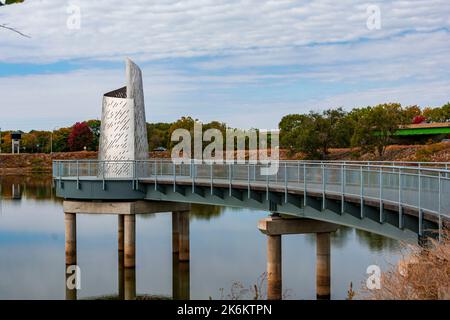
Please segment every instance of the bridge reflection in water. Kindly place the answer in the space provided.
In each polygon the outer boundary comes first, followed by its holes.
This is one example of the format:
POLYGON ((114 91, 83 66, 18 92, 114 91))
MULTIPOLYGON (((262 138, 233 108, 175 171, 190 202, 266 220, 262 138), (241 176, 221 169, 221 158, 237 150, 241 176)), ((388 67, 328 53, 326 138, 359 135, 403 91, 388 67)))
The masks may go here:
POLYGON ((173 260, 173 298, 189 299, 189 214, 190 203, 199 203, 253 208, 271 212, 271 216, 259 222, 258 227, 267 237, 267 299, 282 299, 282 260, 281 249, 282 235, 310 233, 316 233, 316 283, 317 297, 328 299, 330 295, 330 233, 336 231, 339 225, 349 226, 395 238, 415 241, 422 236, 431 235, 429 229, 441 229, 448 224, 450 205, 450 174, 447 163, 369 163, 357 162, 281 162, 279 171, 271 176, 263 176, 259 173, 264 164, 232 164, 196 163, 178 164, 165 160, 144 161, 54 161, 54 174, 57 196, 65 198, 64 207, 66 226, 66 265, 76 264, 76 214, 82 213, 97 214, 118 214, 118 226, 119 251, 123 250, 123 290, 118 290, 125 299, 136 298, 135 247, 135 214, 172 212, 173 260), (133 172, 132 176, 109 175, 124 166, 128 169, 123 172, 133 172))

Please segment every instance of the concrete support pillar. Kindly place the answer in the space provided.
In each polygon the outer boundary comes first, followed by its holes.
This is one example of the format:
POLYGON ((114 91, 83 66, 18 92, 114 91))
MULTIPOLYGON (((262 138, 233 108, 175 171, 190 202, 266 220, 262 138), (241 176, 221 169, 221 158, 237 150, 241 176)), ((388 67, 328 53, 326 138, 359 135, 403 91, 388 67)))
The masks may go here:
POLYGON ((124 218, 124 268, 134 268, 135 266, 135 214, 127 214, 124 218))
POLYGON ((66 265, 74 265, 77 263, 76 252, 76 213, 65 213, 65 249, 66 261, 66 265))
POLYGON ((124 272, 124 215, 120 214, 118 214, 118 295, 120 300, 123 300, 125 298, 124 285, 125 281, 124 272))
POLYGON ((178 253, 173 253, 172 257, 172 299, 175 300, 179 300, 180 298, 179 274, 179 266, 178 253))
POLYGON ((124 273, 124 252, 122 251, 118 251, 118 296, 120 300, 123 300, 125 298, 124 291, 124 284, 125 280, 124 273))
POLYGON ((119 252, 123 252, 124 250, 124 215, 120 214, 118 216, 118 248, 119 252))
POLYGON ((267 296, 268 300, 280 300, 282 297, 282 248, 281 235, 268 235, 267 238, 267 296))
POLYGON ((172 285, 172 296, 174 300, 190 300, 190 266, 188 261, 181 262, 178 258, 178 254, 173 254, 173 262, 172 285))
POLYGON ((77 300, 77 292, 76 288, 70 288, 69 283, 70 281, 70 284, 73 280, 73 273, 69 272, 68 273, 68 268, 66 264, 65 281, 65 299, 68 300, 77 300))
POLYGON ((180 213, 175 211, 176 212, 172 212, 172 253, 179 253, 179 219, 180 213))
POLYGON ((316 244, 317 248, 316 255, 316 291, 317 299, 330 299, 330 232, 325 232, 323 233, 316 233, 316 244))
POLYGON ((135 300, 136 298, 136 272, 134 267, 130 268, 124 268, 124 299, 127 300, 135 300))
POLYGON ((186 212, 179 212, 179 261, 189 261, 190 257, 190 252, 189 229, 189 211, 184 211, 186 212))
POLYGON ((190 298, 190 265, 189 261, 180 261, 179 264, 179 277, 180 299, 183 300, 189 300, 190 298))

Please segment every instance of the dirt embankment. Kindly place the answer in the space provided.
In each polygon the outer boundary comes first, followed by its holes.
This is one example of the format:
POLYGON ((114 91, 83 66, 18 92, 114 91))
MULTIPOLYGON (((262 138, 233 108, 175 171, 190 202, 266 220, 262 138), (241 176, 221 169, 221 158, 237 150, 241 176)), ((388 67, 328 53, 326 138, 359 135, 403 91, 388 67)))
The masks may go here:
MULTIPOLYGON (((446 142, 439 143, 424 145, 391 145, 386 148, 385 153, 382 157, 369 153, 360 155, 357 149, 344 148, 340 149, 330 149, 326 160, 352 160, 375 161, 406 161, 429 162, 450 162, 450 143, 446 142)), ((303 159, 303 155, 299 153, 289 157, 286 152, 285 158, 294 159, 303 159)))
MULTIPOLYGON (((0 175, 26 175, 36 173, 51 173, 52 169, 52 160, 70 160, 93 159, 98 159, 98 153, 93 151, 82 151, 80 152, 69 152, 48 154, 40 153, 30 154, 32 153, 14 154, 0 154, 0 175)), ((166 158, 170 157, 170 152, 150 152, 150 157, 157 158, 166 158)))
MULTIPOLYGON (((371 154, 367 154, 359 155, 356 149, 330 149, 330 153, 327 157, 328 160, 374 160, 397 161, 421 161, 444 162, 450 161, 450 143, 443 142, 434 144, 424 145, 394 145, 387 147, 384 156, 381 158, 371 154)), ((83 152, 73 152, 46 154, 0 154, 0 175, 17 174, 46 173, 50 173, 52 169, 52 160, 69 160, 92 159, 97 159, 98 155, 97 152, 81 151, 83 152)), ((304 159, 303 155, 299 153, 291 155, 285 150, 280 150, 280 159, 304 159)), ((170 158, 170 151, 164 152, 150 152, 150 158, 170 158)))

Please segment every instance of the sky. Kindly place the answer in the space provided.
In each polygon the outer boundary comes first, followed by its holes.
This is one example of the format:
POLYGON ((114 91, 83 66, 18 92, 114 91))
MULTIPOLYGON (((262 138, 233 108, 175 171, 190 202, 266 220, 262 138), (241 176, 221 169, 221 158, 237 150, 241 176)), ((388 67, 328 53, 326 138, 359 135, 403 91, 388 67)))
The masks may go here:
POLYGON ((403 105, 440 106, 450 101, 450 0, 377 1, 335 0, 310 1, 284 0, 145 0, 126 1, 110 0, 27 0, 21 4, 0 7, 0 24, 6 24, 29 36, 25 37, 0 27, 0 127, 4 130, 52 129, 71 125, 78 121, 101 118, 102 94, 125 85, 125 58, 129 57, 142 68, 147 122, 172 122, 183 116, 191 116, 205 122, 216 120, 226 122, 230 127, 274 129, 284 115, 341 107, 346 109, 388 102, 398 102, 403 105))

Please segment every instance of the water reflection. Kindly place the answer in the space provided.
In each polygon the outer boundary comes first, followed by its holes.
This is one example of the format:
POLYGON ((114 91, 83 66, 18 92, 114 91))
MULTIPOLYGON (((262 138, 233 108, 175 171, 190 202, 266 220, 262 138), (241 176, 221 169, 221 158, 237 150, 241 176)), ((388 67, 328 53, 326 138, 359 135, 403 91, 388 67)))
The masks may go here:
MULTIPOLYGON (((67 279, 65 274, 64 237, 64 216, 60 199, 55 197, 52 188, 51 176, 2 176, 0 180, 0 257, 0 299, 124 299, 128 298, 147 299, 182 299, 186 298, 197 299, 220 298, 220 287, 228 291, 236 280, 250 287, 266 268, 266 238, 256 228, 258 219, 268 216, 266 212, 244 209, 199 205, 191 205, 191 260, 188 264, 177 261, 171 253, 171 215, 166 213, 138 216, 136 227, 136 268, 132 271, 123 269, 123 258, 117 249, 117 216, 79 215, 78 246, 78 264, 82 270, 81 291, 66 291, 63 284, 67 279)), ((353 282, 355 290, 365 279, 367 266, 371 264, 383 265, 396 259, 399 249, 398 241, 351 228, 341 227, 331 238, 331 299, 345 299, 349 284, 353 282)), ((292 235, 283 240, 283 284, 290 292, 289 299, 315 299, 315 253, 316 247, 314 235, 292 235)))
POLYGON ((58 202, 62 202, 62 200, 54 196, 54 191, 52 188, 52 177, 48 175, 37 175, 23 176, 7 175, 5 176, 0 176, 0 197, 3 200, 20 199, 24 196, 26 199, 45 200, 52 199, 58 202))

